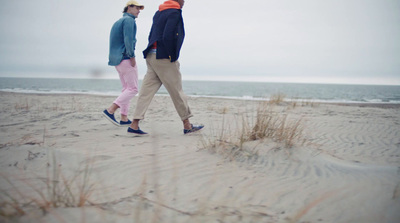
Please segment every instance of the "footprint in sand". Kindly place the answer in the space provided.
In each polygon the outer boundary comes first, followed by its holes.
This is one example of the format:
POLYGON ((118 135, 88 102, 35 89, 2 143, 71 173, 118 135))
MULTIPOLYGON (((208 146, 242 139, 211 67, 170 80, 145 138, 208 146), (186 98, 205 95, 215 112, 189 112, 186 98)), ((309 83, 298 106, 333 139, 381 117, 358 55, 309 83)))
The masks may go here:
POLYGON ((103 155, 97 155, 99 156, 95 156, 91 158, 90 157, 90 161, 104 161, 109 160, 115 157, 111 156, 103 155))

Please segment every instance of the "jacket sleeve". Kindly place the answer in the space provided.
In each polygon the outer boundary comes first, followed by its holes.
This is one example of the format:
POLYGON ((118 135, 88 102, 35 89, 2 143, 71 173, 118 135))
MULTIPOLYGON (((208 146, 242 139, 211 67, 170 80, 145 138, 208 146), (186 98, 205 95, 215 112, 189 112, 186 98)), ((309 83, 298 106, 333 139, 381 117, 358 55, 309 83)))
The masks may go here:
POLYGON ((177 54, 176 50, 177 40, 177 27, 179 22, 181 18, 179 11, 170 14, 166 23, 163 33, 163 42, 166 47, 168 53, 170 58, 171 62, 173 62, 177 60, 177 54))
POLYGON ((123 25, 123 30, 124 42, 126 50, 126 56, 130 57, 128 58, 135 57, 136 36, 136 31, 137 29, 136 24, 134 19, 125 19, 123 25))

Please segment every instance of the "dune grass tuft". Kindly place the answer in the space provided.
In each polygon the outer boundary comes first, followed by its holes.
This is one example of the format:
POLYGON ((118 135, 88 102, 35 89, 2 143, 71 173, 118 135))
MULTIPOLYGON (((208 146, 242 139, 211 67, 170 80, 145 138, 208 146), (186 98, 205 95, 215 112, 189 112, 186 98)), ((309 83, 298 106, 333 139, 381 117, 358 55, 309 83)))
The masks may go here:
POLYGON ((46 176, 44 179, 38 176, 38 182, 25 180, 24 178, 17 180, 12 180, 7 176, 3 174, 0 174, 0 178, 9 184, 12 189, 8 190, 2 190, 0 198, 1 202, 0 209, 0 216, 7 217, 20 216, 25 214, 25 209, 28 208, 38 209, 42 210, 45 215, 51 208, 64 207, 82 207, 90 203, 88 201, 93 190, 94 184, 90 184, 90 176, 91 170, 88 164, 83 168, 78 169, 72 176, 68 177, 62 172, 62 165, 58 163, 54 155, 53 154, 52 160, 47 163, 46 172, 46 176), (19 189, 22 187, 26 189, 19 189))
POLYGON ((275 108, 275 102, 265 101, 267 102, 260 102, 255 115, 253 116, 247 116, 243 114, 235 118, 237 127, 235 132, 231 131, 231 126, 232 122, 225 121, 225 115, 222 121, 220 130, 211 130, 211 137, 203 138, 203 147, 214 153, 222 154, 233 159, 239 154, 249 156, 254 156, 258 154, 258 151, 253 149, 245 149, 244 146, 247 142, 256 141, 260 141, 260 144, 264 139, 268 139, 278 143, 282 143, 285 148, 290 149, 297 143, 301 143, 303 136, 303 123, 301 118, 290 118, 288 114, 277 112, 275 108))
POLYGON ((286 97, 286 95, 282 93, 276 93, 278 94, 274 94, 270 96, 269 104, 273 104, 278 105, 283 103, 286 97))

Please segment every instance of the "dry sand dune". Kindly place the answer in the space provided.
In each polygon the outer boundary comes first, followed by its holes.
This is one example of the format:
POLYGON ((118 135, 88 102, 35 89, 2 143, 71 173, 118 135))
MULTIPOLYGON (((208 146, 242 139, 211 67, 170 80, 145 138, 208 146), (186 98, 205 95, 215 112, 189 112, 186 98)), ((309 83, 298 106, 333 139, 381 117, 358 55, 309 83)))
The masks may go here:
MULTIPOLYGON (((400 222, 400 107, 383 108, 378 106, 355 105, 347 106, 327 104, 288 105, 284 103, 273 108, 279 114, 287 114, 292 120, 302 119, 303 138, 289 149, 281 143, 266 139, 244 143, 242 153, 214 153, 204 147, 208 141, 214 142, 222 132, 232 138, 244 128, 243 116, 253 121, 259 102, 208 98, 190 98, 189 103, 195 115, 191 122, 205 124, 206 129, 192 135, 182 135, 182 125, 168 96, 156 96, 140 127, 151 134, 146 137, 133 137, 126 134, 126 128, 115 127, 101 116, 101 111, 112 101, 113 97, 78 95, 35 95, 8 93, 2 92, 0 96, 2 104, 0 111, 0 158, 1 174, 0 178, 1 200, 0 221, 39 222, 369 222, 400 222), (38 191, 46 195, 66 181, 74 195, 79 195, 79 188, 89 193, 83 207, 76 207, 79 202, 63 201, 58 208, 52 207, 39 210, 37 206, 43 199, 38 191), (12 215, 20 208, 24 211, 25 215, 12 215), (60 176, 54 182, 54 176, 60 176)), ((235 147, 226 142, 225 152, 235 147)))

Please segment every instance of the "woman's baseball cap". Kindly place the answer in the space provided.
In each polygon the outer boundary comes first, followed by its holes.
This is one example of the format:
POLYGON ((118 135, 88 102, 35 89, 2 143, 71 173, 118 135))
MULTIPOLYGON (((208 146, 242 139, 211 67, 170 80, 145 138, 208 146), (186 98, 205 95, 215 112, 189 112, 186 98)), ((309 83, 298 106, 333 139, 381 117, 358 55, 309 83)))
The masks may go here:
POLYGON ((131 6, 132 5, 140 7, 140 10, 143 10, 144 9, 144 5, 139 3, 138 2, 134 0, 131 0, 127 2, 126 5, 127 6, 131 6))

